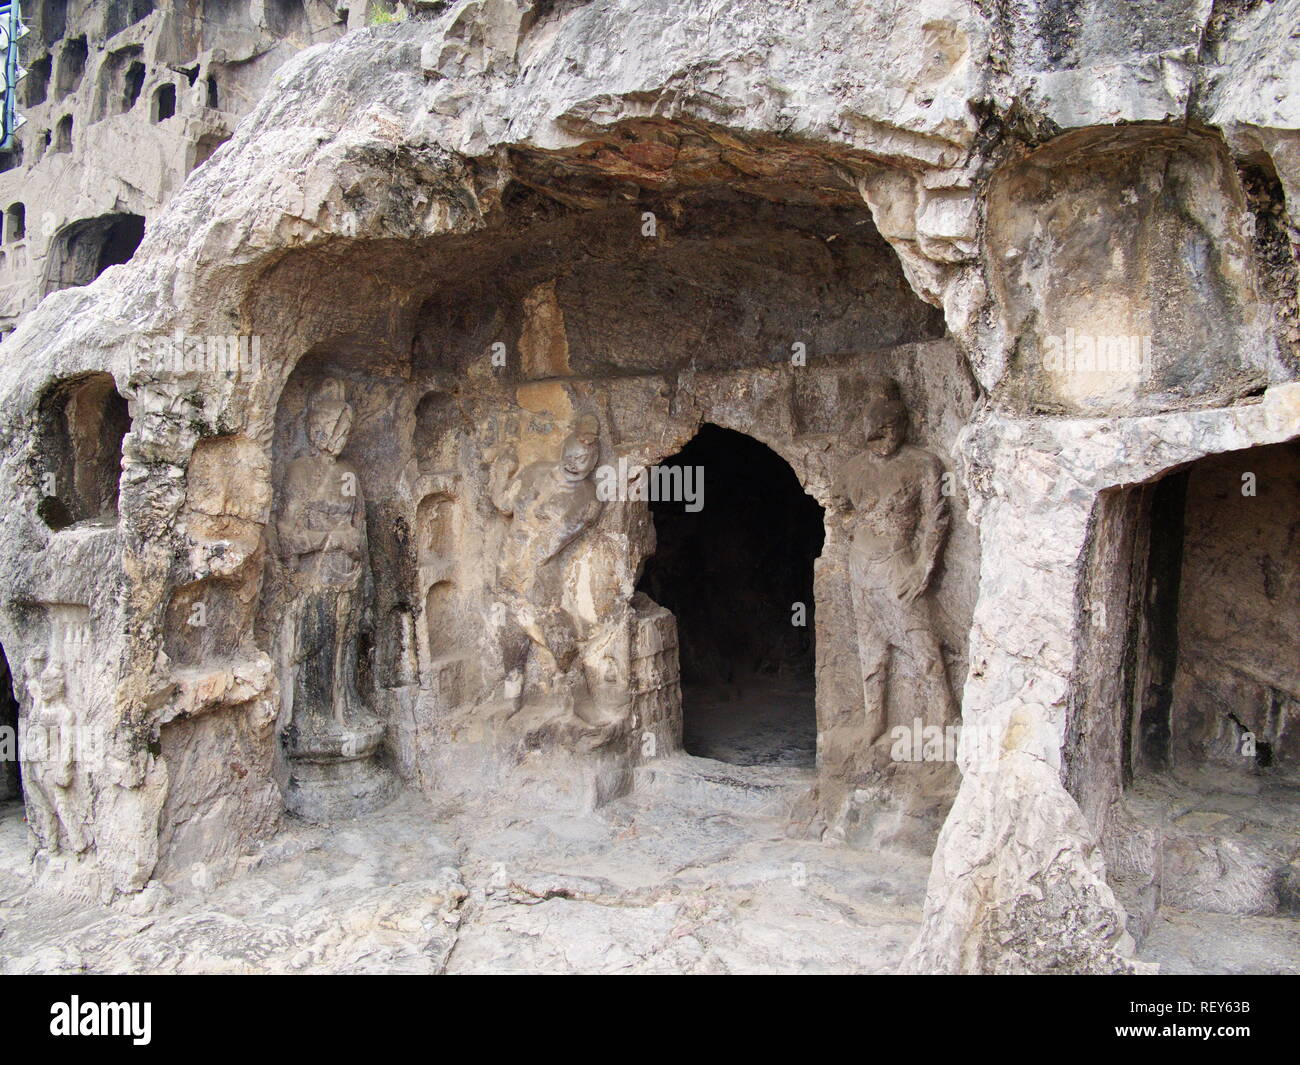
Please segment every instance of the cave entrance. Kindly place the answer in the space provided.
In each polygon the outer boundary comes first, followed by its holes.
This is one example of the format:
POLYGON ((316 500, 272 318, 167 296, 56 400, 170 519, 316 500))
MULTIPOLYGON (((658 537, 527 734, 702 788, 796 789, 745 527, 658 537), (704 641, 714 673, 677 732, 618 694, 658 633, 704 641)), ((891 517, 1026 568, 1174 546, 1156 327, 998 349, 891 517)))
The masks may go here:
POLYGON ((89 284, 110 266, 126 263, 131 259, 144 237, 145 219, 135 214, 115 213, 73 222, 58 232, 51 243, 43 279, 42 296, 62 289, 89 284))
POLYGON ((1128 733, 1127 775, 1131 779, 1152 772, 1172 772, 1188 780, 1279 779, 1300 786, 1300 666, 1294 654, 1300 635, 1300 441, 1208 456, 1150 486, 1144 598, 1138 614, 1136 667, 1128 733))
POLYGON ((1109 876, 1143 936, 1157 908, 1230 914, 1300 915, 1300 883, 1294 878, 1295 826, 1300 816, 1300 616, 1300 442, 1290 442, 1207 456, 1154 482, 1109 493, 1099 508, 1088 593, 1092 647, 1105 649, 1087 662, 1088 687, 1070 774, 1089 820, 1106 827, 1109 876), (1122 788, 1127 815, 1109 813, 1109 793, 1122 788))
POLYGON ((41 402, 38 440, 42 497, 36 511, 55 532, 83 521, 108 526, 117 522, 119 487, 124 439, 130 427, 129 405, 117 391, 113 376, 103 372, 86 374, 60 382, 48 389, 41 402))
POLYGON ((9 814, 12 803, 20 812, 22 808, 22 790, 21 767, 18 755, 18 727, 19 705, 13 689, 12 676, 4 650, 0 647, 0 817, 9 814))
POLYGON ((682 684, 683 743, 687 753, 740 765, 813 766, 817 739, 814 674, 813 562, 821 552, 824 535, 822 508, 803 489, 792 468, 770 448, 741 433, 706 423, 682 450, 658 466, 683 469, 679 497, 650 501, 658 545, 646 565, 638 588, 676 615, 682 684))

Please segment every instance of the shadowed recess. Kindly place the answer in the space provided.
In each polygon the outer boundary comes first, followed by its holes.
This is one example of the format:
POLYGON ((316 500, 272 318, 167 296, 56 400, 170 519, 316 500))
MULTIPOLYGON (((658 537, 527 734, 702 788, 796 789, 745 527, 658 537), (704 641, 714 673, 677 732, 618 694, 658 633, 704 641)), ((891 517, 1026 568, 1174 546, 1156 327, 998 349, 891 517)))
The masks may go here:
POLYGON ((685 500, 652 502, 658 548, 648 561, 639 587, 677 617, 683 690, 683 742, 689 753, 739 764, 812 765, 815 752, 813 564, 823 545, 823 509, 804 491, 792 469, 775 451, 741 433, 708 424, 676 455, 664 460, 663 466, 697 467, 703 473, 702 507, 685 500))

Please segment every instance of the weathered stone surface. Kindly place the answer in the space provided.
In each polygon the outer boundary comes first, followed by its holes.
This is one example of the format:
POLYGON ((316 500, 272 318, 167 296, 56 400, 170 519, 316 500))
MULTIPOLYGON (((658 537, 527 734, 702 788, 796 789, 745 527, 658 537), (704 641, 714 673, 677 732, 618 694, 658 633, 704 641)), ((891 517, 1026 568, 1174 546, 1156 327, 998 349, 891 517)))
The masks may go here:
MULTIPOLYGON (((928 0, 921 4, 465 1, 370 27, 370 5, 303 4, 299 23, 185 23, 179 1, 128 27, 86 26, 97 47, 78 87, 58 88, 70 34, 39 27, 54 79, 0 188, 60 189, 5 245, 0 413, 0 637, 22 729, 77 728, 98 742, 93 756, 31 758, 23 778, 39 891, 151 900, 192 871, 211 904, 177 911, 156 938, 122 915, 44 949, 34 932, 18 968, 190 969, 503 968, 683 970, 854 967, 831 933, 794 958, 795 901, 782 895, 760 932, 708 908, 689 877, 664 894, 595 862, 544 865, 467 896, 491 920, 447 961, 460 874, 305 895, 271 919, 236 909, 220 884, 258 877, 249 849, 309 831, 281 816, 346 817, 403 790, 473 811, 501 802, 599 834, 601 810, 642 809, 659 828, 673 798, 783 817, 785 862, 800 848, 935 850, 922 916, 907 927, 907 971, 1132 972, 1147 967, 1137 942, 1166 929, 1161 907, 1289 912, 1295 835, 1247 824, 1223 797, 1294 781, 1297 490, 1293 454, 1300 427, 1296 242, 1300 169, 1294 0, 1255 4, 928 0), (803 659, 816 701, 816 771, 731 774, 681 756, 695 645, 688 616, 656 604, 641 585, 664 528, 629 483, 688 447, 707 424, 764 444, 823 518, 810 587, 813 635, 803 659), (859 468, 881 419, 860 416, 881 398, 908 412, 913 478, 859 468), (539 918, 627 937, 622 955, 530 947, 539 918), (852 545, 863 527, 887 531, 894 555, 867 566, 852 545), (348 430, 322 434, 316 396, 348 430), (1174 816, 1149 795, 1194 795, 1174 816), (58 149, 62 112, 73 115, 71 151, 58 149)), ((731 611, 754 612, 767 584, 760 566, 731 611)), ((695 595, 720 595, 721 570, 702 565, 695 595)), ((903 962, 895 932, 867 969, 903 962)), ((770 678, 784 666, 756 655, 736 668, 770 678)))

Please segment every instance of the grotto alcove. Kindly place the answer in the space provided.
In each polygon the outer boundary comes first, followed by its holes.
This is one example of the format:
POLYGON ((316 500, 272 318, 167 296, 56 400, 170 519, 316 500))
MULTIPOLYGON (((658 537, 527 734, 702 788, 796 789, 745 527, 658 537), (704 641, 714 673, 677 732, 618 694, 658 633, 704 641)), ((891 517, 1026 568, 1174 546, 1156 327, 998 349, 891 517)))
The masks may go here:
POLYGON ((129 213, 113 213, 72 222, 56 233, 47 255, 42 284, 42 296, 60 290, 89 284, 109 267, 129 262, 143 239, 146 220, 141 216, 129 213))
POLYGON ((1086 692, 1076 693, 1067 778, 1086 815, 1100 827, 1110 880, 1130 913, 1130 928, 1140 941, 1160 907, 1205 913, 1298 916, 1292 828, 1300 816, 1300 678, 1295 651, 1300 638, 1300 444, 1294 441, 1209 455, 1144 484, 1103 493, 1097 508, 1086 593, 1086 692))
POLYGON ((58 382, 46 390, 38 405, 38 428, 35 460, 41 495, 38 512, 48 527, 56 531, 81 523, 108 525, 117 522, 123 440, 131 424, 127 401, 118 393, 112 374, 91 372, 58 382))
MULTIPOLYGON (((416 318, 412 380, 446 380, 422 406, 431 424, 458 426, 462 554, 484 544, 458 585, 422 579, 435 596, 457 594, 450 608, 418 595, 448 656, 457 630, 434 620, 435 613, 477 628, 479 648, 489 627, 496 530, 482 483, 494 453, 512 447, 521 467, 554 459, 568 429, 584 416, 598 423, 600 462, 618 484, 639 467, 669 469, 719 438, 743 443, 710 458, 742 485, 709 541, 721 546, 728 521, 748 537, 767 520, 778 529, 766 557, 759 541, 707 560, 672 542, 676 522, 706 521, 726 495, 712 496, 707 474, 704 513, 674 515, 636 495, 611 497, 594 525, 571 547, 567 599, 591 654, 589 688, 609 682, 631 699, 631 732, 592 742, 638 769, 681 750, 697 753, 744 765, 812 766, 821 736, 830 732, 833 773, 846 778, 879 777, 882 757, 865 758, 857 642, 846 585, 847 519, 839 513, 829 532, 823 515, 837 470, 864 447, 860 419, 875 376, 897 380, 909 411, 911 441, 951 468, 951 449, 976 392, 960 353, 944 339, 942 316, 915 296, 861 201, 821 203, 714 187, 634 204, 572 207, 578 192, 515 184, 502 200, 528 227, 488 248, 468 246, 452 266, 457 278, 429 296, 416 318), (742 574, 776 566, 780 577, 765 589, 752 579, 747 590, 765 607, 728 648, 720 633, 708 648, 710 625, 746 614, 734 601, 742 574), (695 670, 705 715, 711 694, 731 739, 714 748, 695 744, 686 670, 695 670), (753 477, 771 476, 780 501, 764 500, 753 477), (760 708, 748 696, 775 683, 783 692, 760 708), (715 588, 708 566, 724 571, 733 587, 715 588), (678 571, 664 576, 665 560, 675 558, 678 571)), ((959 686, 978 549, 954 491, 948 551, 935 576, 934 603, 950 684, 959 686)), ((473 709, 466 702, 429 714, 453 745, 477 734, 473 709)), ((889 725, 910 727, 920 698, 903 658, 889 725)), ((480 692, 493 675, 465 632, 459 679, 478 657, 480 692)), ((527 684, 545 684, 545 654, 530 658, 527 684)), ((472 760, 438 756, 459 776, 472 760)), ((445 741, 424 740, 424 750, 446 749, 445 741)))
POLYGON ((744 434, 707 423, 679 452, 657 464, 661 470, 681 470, 679 477, 655 483, 682 488, 649 501, 656 532, 656 552, 647 560, 638 588, 675 616, 682 690, 683 746, 687 753, 742 765, 771 764, 812 767, 816 752, 815 667, 813 565, 824 543, 823 508, 807 495, 791 467, 771 449, 744 434))
POLYGON ((392 588, 405 526, 392 518, 392 501, 409 444, 411 414, 402 367, 381 345, 359 343, 355 338, 338 337, 306 353, 296 364, 279 395, 273 437, 267 563, 258 623, 272 656, 280 693, 276 771, 289 811, 315 820, 364 812, 387 803, 395 788, 377 689, 409 677, 415 669, 410 606, 392 588))
MULTIPOLYGON (((857 191, 822 167, 815 192, 785 176, 741 190, 709 181, 631 197, 626 187, 519 155, 513 177, 497 191, 486 227, 429 240, 337 240, 280 257, 251 290, 243 312, 268 351, 304 352, 274 372, 281 384, 253 407, 249 438, 273 437, 266 576, 259 593, 257 635, 279 674, 280 785, 291 791, 294 706, 282 678, 300 667, 289 617, 301 593, 289 576, 303 554, 286 543, 289 469, 308 451, 304 417, 324 379, 335 381, 353 420, 340 460, 351 469, 364 501, 364 608, 357 626, 356 677, 377 759, 411 786, 467 792, 502 791, 590 807, 632 790, 639 767, 682 751, 679 624, 656 584, 639 578, 659 565, 654 520, 645 499, 617 495, 599 499, 560 548, 547 599, 521 607, 502 561, 546 520, 503 505, 499 490, 554 470, 575 435, 584 437, 599 471, 667 463, 697 435, 732 434, 744 447, 726 460, 738 479, 755 476, 746 447, 769 459, 785 504, 749 495, 781 530, 766 558, 757 544, 728 565, 733 583, 746 566, 782 570, 726 679, 730 709, 749 709, 735 688, 773 680, 784 688, 768 736, 737 718, 735 761, 798 767, 805 788, 821 735, 831 729, 834 773, 848 777, 879 769, 860 765, 862 688, 847 582, 845 517, 823 520, 837 469, 862 449, 861 412, 875 377, 895 379, 908 408, 911 441, 951 469, 951 451, 976 389, 959 350, 946 339, 942 314, 915 295, 857 191)), ((935 613, 954 691, 960 683, 977 553, 959 492, 951 496, 952 532, 934 578, 935 613)), ((903 679, 890 724, 910 723, 918 694, 903 679)), ((705 600, 700 580, 693 623, 723 609, 730 590, 705 600)), ((747 533, 758 531, 739 492, 730 520, 747 533)), ((706 671, 730 661, 717 650, 701 658, 706 671)))

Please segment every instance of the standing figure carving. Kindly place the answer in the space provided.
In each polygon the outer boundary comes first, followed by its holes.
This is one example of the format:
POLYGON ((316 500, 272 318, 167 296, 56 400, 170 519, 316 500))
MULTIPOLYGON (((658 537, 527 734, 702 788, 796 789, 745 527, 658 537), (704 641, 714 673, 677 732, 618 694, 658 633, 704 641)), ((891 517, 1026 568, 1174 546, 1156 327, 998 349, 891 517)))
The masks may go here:
POLYGON ((80 740, 75 713, 68 700, 66 672, 58 656, 40 651, 27 660, 27 686, 31 701, 25 728, 30 756, 24 767, 24 788, 29 821, 34 833, 50 853, 62 850, 61 834, 75 854, 83 852, 89 844, 82 829, 81 819, 72 807, 69 790, 74 783, 75 755, 80 740))
POLYGON ((887 726, 890 688, 896 688, 901 666, 914 675, 924 693, 926 724, 947 725, 958 716, 927 594, 943 549, 949 522, 948 507, 943 491, 943 466, 931 452, 907 443, 908 414, 895 381, 880 376, 870 381, 862 420, 867 450, 848 462, 836 480, 835 495, 851 507, 850 582, 863 686, 868 744, 880 739, 887 726))
POLYGON ((560 674, 568 673, 579 653, 579 637, 574 621, 562 606, 565 550, 596 522, 602 511, 591 476, 599 456, 598 425, 594 417, 583 417, 564 441, 558 461, 538 461, 519 470, 512 451, 497 456, 490 467, 490 493, 495 508, 510 521, 495 573, 492 639, 503 686, 503 693, 512 713, 522 708, 530 651, 534 646, 546 649, 560 674))
POLYGON ((362 784, 342 780, 337 767, 371 757, 382 738, 382 724, 363 704, 358 691, 358 644, 368 585, 364 500, 356 470, 340 457, 351 432, 353 414, 341 382, 329 378, 318 385, 309 398, 305 416, 307 452, 292 462, 286 471, 277 530, 290 583, 284 645, 288 650, 290 721, 286 734, 286 750, 291 762, 290 808, 310 815, 330 812, 325 797, 305 795, 301 788, 319 784, 326 792, 341 790, 361 799, 362 784))

